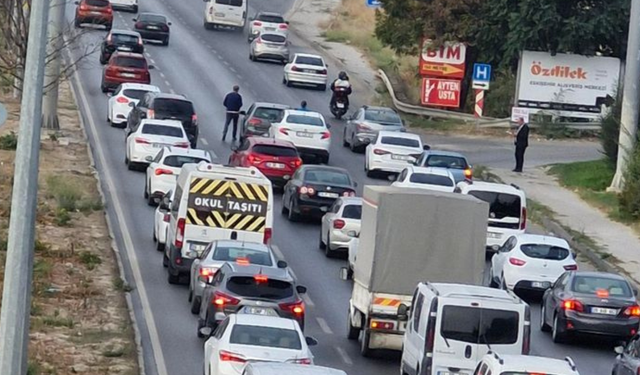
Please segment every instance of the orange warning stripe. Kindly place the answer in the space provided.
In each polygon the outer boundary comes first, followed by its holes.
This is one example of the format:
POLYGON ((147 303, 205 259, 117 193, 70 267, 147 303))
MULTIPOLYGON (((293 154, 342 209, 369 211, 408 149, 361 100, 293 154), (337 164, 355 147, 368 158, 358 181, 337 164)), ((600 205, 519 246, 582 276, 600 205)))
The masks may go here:
POLYGON ((380 298, 375 298, 374 300, 374 304, 376 305, 380 305, 394 307, 398 307, 401 303, 401 301, 396 299, 380 298))

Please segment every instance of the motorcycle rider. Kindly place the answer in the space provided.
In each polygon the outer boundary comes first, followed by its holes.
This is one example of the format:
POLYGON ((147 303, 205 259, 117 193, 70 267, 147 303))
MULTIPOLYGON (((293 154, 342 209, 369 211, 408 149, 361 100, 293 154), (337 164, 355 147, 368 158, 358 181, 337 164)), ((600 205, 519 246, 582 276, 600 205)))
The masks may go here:
POLYGON ((345 102, 345 112, 349 107, 349 100, 348 96, 352 93, 351 85, 349 81, 349 78, 346 73, 347 72, 341 71, 338 76, 338 78, 332 82, 330 87, 332 92, 332 96, 330 105, 332 109, 335 105, 338 94, 344 96, 345 102))

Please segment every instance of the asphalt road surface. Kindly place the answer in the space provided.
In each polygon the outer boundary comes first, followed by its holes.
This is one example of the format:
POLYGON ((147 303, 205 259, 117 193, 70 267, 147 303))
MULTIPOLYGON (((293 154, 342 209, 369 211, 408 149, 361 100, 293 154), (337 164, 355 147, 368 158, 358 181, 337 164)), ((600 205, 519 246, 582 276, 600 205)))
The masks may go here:
MULTIPOLYGON (((187 286, 168 285, 161 253, 156 252, 152 240, 153 210, 143 201, 144 173, 127 171, 124 162, 124 132, 108 125, 106 120, 107 96, 100 92, 101 68, 96 53, 79 64, 73 83, 106 196, 108 214, 122 257, 127 278, 133 287, 132 298, 141 333, 147 374, 170 375, 202 374, 203 342, 196 337, 196 318, 188 311, 187 286)), ((230 144, 220 142, 225 110, 220 103, 234 84, 239 84, 247 107, 253 101, 272 101, 296 105, 303 99, 308 101, 310 109, 319 110, 329 119, 328 106, 330 93, 300 88, 287 88, 282 83, 282 65, 250 62, 245 32, 211 31, 203 29, 203 2, 195 0, 179 1, 146 0, 141 2, 141 11, 151 11, 167 15, 173 23, 169 47, 147 45, 148 60, 157 68, 152 73, 152 82, 164 91, 184 94, 195 103, 201 129, 199 147, 211 150, 223 161, 228 160, 230 144)), ((308 285, 306 334, 318 339, 319 345, 313 349, 317 364, 343 369, 352 375, 377 375, 398 373, 399 354, 382 352, 377 360, 360 357, 358 343, 346 340, 346 318, 352 284, 339 279, 339 268, 345 265, 345 260, 326 258, 318 248, 319 229, 316 223, 289 223, 281 215, 275 214, 274 240, 303 285, 308 285)), ((569 346, 553 344, 548 334, 542 334, 538 328, 539 307, 534 300, 532 322, 532 354, 562 358, 568 355, 574 358, 582 375, 609 374, 614 357, 612 346, 595 339, 569 346)), ((466 152, 472 163, 505 168, 512 164, 513 156, 509 141, 435 136, 428 140, 433 148, 441 147, 466 152)), ((362 155, 352 153, 341 146, 342 123, 331 119, 333 142, 330 164, 347 168, 361 187, 366 184, 388 184, 386 180, 371 180, 364 175, 362 155)), ((579 160, 597 157, 597 151, 593 145, 582 143, 574 145, 532 147, 526 160, 533 165, 566 160, 579 160)), ((290 0, 253 1, 250 16, 257 10, 286 11, 291 4, 290 0)), ((83 29, 82 43, 86 46, 99 44, 106 34, 103 30, 83 29)), ((130 28, 134 15, 117 11, 114 28, 130 28)), ((75 9, 71 5, 67 10, 67 20, 72 21, 75 9)), ((352 109, 360 104, 357 91, 353 96, 352 109)), ((297 51, 310 50, 297 43, 292 48, 297 51)), ((282 204, 278 195, 275 205, 276 214, 282 204)), ((330 77, 337 76, 336 68, 331 66, 330 77)))

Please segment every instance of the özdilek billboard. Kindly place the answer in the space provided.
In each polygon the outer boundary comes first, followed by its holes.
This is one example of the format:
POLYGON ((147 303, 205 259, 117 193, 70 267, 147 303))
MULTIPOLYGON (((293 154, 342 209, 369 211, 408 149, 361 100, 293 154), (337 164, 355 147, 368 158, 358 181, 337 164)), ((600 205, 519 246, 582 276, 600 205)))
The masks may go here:
POLYGON ((529 109, 531 114, 541 110, 561 116, 584 118, 596 118, 600 116, 603 104, 608 96, 615 97, 615 91, 620 78, 621 65, 619 58, 562 54, 552 55, 545 52, 524 51, 520 60, 518 85, 516 95, 518 107, 529 109))

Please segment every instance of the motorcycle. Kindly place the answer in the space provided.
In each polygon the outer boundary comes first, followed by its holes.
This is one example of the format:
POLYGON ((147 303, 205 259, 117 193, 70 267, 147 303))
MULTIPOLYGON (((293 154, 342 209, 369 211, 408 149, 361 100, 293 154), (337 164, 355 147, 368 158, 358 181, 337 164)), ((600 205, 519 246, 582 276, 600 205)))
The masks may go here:
POLYGON ((334 117, 339 120, 347 113, 348 109, 347 95, 344 93, 347 89, 336 89, 334 102, 330 105, 330 110, 334 117))

